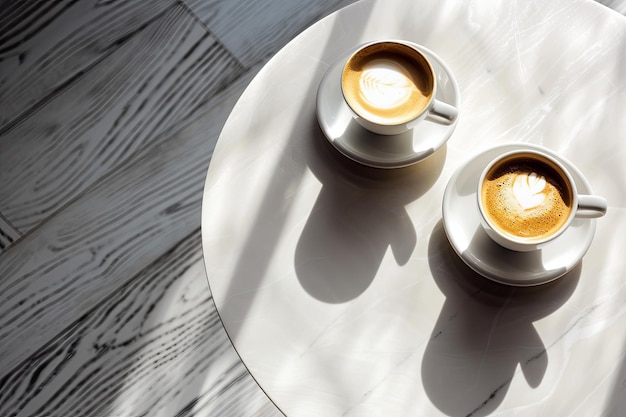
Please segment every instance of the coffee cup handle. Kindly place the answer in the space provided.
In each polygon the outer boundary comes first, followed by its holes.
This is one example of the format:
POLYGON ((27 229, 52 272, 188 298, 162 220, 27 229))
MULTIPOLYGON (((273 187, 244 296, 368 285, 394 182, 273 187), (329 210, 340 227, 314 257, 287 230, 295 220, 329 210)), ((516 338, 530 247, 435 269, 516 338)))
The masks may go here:
POLYGON ((437 123, 444 124, 448 125, 453 123, 456 119, 458 115, 458 109, 451 105, 436 99, 433 99, 433 102, 428 115, 427 114, 427 119, 437 123))
POLYGON ((607 211, 607 201, 604 197, 589 195, 578 195, 578 207, 575 216, 579 218, 594 218, 601 217, 605 215, 607 211))

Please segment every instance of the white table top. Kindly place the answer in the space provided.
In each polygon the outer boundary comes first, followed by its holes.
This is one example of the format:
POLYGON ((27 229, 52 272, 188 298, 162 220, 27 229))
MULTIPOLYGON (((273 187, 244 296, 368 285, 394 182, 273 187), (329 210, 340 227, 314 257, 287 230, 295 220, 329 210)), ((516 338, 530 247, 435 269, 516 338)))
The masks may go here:
POLYGON ((435 1, 377 0, 356 3, 318 22, 287 45, 261 71, 240 98, 222 132, 207 175, 202 217, 203 245, 209 283, 223 323, 245 365, 271 399, 287 416, 526 415, 564 416, 617 415, 626 414, 626 259, 623 253, 626 242, 626 18, 590 1, 435 1), (583 260, 569 273, 550 284, 526 289, 497 285, 471 271, 453 252, 442 229, 442 197, 449 178, 473 155, 493 146, 522 141, 547 147, 579 167, 595 191, 609 200, 609 213, 598 221, 595 237, 583 260), (385 171, 366 168, 347 160, 327 144, 314 116, 317 85, 330 65, 347 50, 362 42, 380 38, 400 38, 414 41, 439 54, 455 75, 461 91, 461 117, 448 144, 423 162, 407 169, 385 171))

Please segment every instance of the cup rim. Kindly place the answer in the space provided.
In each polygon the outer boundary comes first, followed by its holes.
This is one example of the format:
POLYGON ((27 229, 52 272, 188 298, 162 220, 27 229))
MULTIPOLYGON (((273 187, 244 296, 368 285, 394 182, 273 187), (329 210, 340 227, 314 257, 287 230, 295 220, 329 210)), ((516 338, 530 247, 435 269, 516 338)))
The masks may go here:
POLYGON ((426 55, 408 41, 397 39, 380 39, 371 41, 358 45, 354 51, 350 54, 343 65, 341 72, 340 87, 344 101, 349 108, 356 116, 369 123, 385 127, 396 127, 405 125, 419 119, 425 115, 435 99, 437 88, 436 74, 430 61, 426 55), (366 48, 379 44, 386 44, 384 43, 396 44, 409 49, 421 57, 426 64, 432 80, 432 93, 427 103, 419 113, 405 120, 393 123, 387 123, 383 121, 373 120, 361 113, 351 105, 344 90, 344 75, 349 62, 361 51, 366 48))
POLYGON ((578 205, 578 193, 575 181, 568 170, 562 163, 552 156, 538 149, 515 149, 499 155, 493 159, 484 167, 479 178, 478 185, 477 196, 479 212, 482 220, 486 223, 493 233, 497 234, 500 238, 518 246, 535 247, 549 242, 563 234, 576 216, 576 208, 578 205), (556 166, 563 175, 569 186, 571 191, 571 209, 567 219, 556 232, 548 236, 540 237, 522 237, 506 232, 502 230, 492 223, 484 208, 482 198, 482 185, 487 175, 498 162, 513 155, 530 155, 538 156, 556 166))

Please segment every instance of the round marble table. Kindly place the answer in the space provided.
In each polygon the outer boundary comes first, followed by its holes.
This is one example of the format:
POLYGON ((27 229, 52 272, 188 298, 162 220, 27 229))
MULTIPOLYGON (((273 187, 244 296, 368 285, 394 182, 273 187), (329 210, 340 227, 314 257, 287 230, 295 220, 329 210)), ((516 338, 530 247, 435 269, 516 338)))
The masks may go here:
POLYGON ((316 23, 283 48, 259 73, 239 99, 221 134, 207 175, 202 214, 203 246, 209 284, 221 319, 240 357, 264 391, 286 416, 460 416, 503 415, 553 416, 626 415, 626 230, 626 18, 590 1, 438 1, 376 0, 358 2, 316 23), (549 284, 526 288, 499 285, 471 271, 452 250, 442 227, 442 198, 449 179, 469 158, 490 147, 515 142, 543 145, 572 162, 584 173, 595 192, 608 198, 608 215, 596 221, 595 237, 585 256, 570 272, 549 284), (368 168, 348 160, 328 144, 315 118, 316 88, 329 66, 355 45, 378 38, 402 38, 421 44, 439 55, 455 76, 461 93, 460 119, 448 143, 425 160, 408 168, 385 170, 368 168))

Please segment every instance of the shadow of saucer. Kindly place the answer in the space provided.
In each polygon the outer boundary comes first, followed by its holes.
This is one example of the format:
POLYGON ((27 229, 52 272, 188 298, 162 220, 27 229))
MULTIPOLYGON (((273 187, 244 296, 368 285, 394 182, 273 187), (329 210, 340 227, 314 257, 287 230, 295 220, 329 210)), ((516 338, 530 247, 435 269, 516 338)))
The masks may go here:
POLYGON ((295 253, 295 270, 301 286, 312 296, 327 303, 341 303, 354 299, 371 285, 389 246, 397 263, 401 265, 407 262, 416 245, 415 229, 405 208, 407 204, 419 198, 434 184, 443 169, 446 153, 445 146, 426 159, 408 167, 390 170, 371 168, 354 162, 343 156, 328 143, 315 120, 315 132, 306 152, 308 166, 322 184, 322 188, 300 236, 295 253))
POLYGON ((431 233, 428 252, 429 264, 434 280, 446 298, 423 357, 421 375, 426 392, 434 405, 449 416, 485 416, 494 411, 503 400, 519 364, 529 386, 536 387, 540 384, 548 366, 548 356, 545 345, 534 327, 533 322, 547 316, 555 311, 569 299, 576 287, 580 276, 581 264, 559 279, 540 286, 528 287, 514 287, 502 285, 484 278, 467 267, 456 254, 446 238, 441 221, 431 233))

